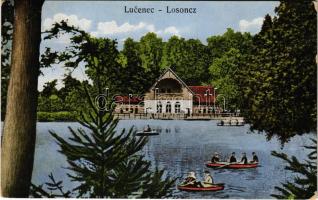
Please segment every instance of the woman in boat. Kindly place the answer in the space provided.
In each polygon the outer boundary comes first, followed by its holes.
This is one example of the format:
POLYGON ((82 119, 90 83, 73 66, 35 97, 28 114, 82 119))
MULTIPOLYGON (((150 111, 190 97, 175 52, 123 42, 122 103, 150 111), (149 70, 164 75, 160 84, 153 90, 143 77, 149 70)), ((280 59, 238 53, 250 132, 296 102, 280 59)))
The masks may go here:
POLYGON ((220 162, 220 158, 218 152, 215 152, 211 159, 212 164, 213 163, 220 162))
POLYGON ((251 163, 258 163, 259 161, 257 156, 255 152, 252 152, 252 157, 253 155, 252 159, 253 160, 249 162, 251 163))
POLYGON ((229 157, 229 162, 232 163, 236 163, 237 161, 236 157, 235 156, 235 152, 232 152, 232 154, 230 158, 229 157))
POLYGON ((182 184, 184 185, 188 185, 195 186, 197 185, 196 179, 195 172, 189 172, 187 177, 185 179, 182 184))
POLYGON ((213 186, 214 181, 213 183, 213 179, 209 172, 210 171, 205 171, 204 174, 204 181, 200 184, 204 187, 211 187, 212 184, 213 186))
POLYGON ((243 164, 247 164, 248 163, 246 155, 245 151, 244 153, 243 151, 242 156, 240 163, 243 164))

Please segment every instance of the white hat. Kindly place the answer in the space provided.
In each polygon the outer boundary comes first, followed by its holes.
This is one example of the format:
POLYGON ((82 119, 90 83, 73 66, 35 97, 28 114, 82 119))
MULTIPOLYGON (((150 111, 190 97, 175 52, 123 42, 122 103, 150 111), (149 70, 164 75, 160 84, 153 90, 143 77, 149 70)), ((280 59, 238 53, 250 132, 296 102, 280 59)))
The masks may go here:
POLYGON ((189 174, 188 177, 192 177, 192 178, 196 179, 195 174, 196 173, 192 171, 187 174, 189 174))

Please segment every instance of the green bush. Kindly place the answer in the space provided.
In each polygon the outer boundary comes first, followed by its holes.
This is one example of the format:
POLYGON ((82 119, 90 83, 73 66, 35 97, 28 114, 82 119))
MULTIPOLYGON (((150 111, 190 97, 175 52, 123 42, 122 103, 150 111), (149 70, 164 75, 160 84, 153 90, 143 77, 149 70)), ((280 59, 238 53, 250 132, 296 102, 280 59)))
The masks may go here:
POLYGON ((76 118, 77 116, 75 112, 63 111, 59 111, 61 112, 39 112, 37 113, 37 117, 38 121, 43 122, 60 121, 76 121, 76 118))

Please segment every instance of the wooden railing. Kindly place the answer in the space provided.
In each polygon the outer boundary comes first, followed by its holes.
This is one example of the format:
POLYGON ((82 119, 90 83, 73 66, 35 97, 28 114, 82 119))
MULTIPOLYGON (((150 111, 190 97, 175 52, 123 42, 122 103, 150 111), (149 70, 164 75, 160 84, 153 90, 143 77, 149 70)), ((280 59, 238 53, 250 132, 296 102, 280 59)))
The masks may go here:
POLYGON ((241 116, 237 113, 194 113, 189 115, 185 113, 114 113, 115 117, 117 117, 121 119, 218 119, 226 117, 239 117, 241 116))

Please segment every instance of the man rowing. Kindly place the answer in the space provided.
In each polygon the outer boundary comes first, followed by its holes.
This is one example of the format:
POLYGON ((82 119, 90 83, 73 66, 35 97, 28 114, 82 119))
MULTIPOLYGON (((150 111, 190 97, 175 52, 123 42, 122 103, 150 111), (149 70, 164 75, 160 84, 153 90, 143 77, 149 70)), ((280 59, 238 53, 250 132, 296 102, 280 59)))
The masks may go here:
POLYGON ((252 157, 253 155, 252 159, 253 160, 249 162, 251 163, 258 163, 259 161, 257 156, 255 152, 252 152, 252 157))
POLYGON ((218 152, 215 152, 211 159, 211 162, 214 163, 221 161, 220 160, 220 158, 218 152))
POLYGON ((232 152, 231 157, 230 155, 229 162, 232 163, 236 163, 237 161, 236 157, 235 156, 235 152, 232 152))
POLYGON ((144 128, 144 132, 151 132, 152 131, 149 125, 146 125, 148 126, 144 128))
POLYGON ((245 151, 244 153, 243 151, 242 156, 240 163, 243 164, 247 164, 248 163, 246 155, 245 151))

